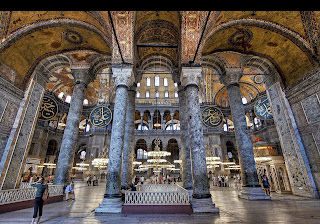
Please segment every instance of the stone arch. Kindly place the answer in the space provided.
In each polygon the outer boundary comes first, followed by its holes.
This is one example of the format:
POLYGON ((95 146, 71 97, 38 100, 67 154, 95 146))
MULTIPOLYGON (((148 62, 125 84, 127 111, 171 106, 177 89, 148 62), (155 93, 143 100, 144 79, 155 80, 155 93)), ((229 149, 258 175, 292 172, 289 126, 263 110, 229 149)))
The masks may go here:
POLYGON ((179 158, 179 147, 180 149, 178 142, 175 138, 172 138, 168 140, 167 147, 166 151, 171 152, 171 156, 170 156, 167 158, 169 162, 174 163, 174 160, 178 160, 179 158))

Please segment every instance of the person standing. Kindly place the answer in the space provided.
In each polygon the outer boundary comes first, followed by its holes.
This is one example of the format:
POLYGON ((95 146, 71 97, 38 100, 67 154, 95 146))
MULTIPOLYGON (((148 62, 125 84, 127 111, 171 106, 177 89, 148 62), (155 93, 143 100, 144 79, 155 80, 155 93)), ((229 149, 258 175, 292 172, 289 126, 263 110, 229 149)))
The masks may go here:
POLYGON ((35 223, 35 219, 36 221, 38 211, 39 211, 39 215, 38 219, 36 223, 39 223, 43 212, 43 204, 44 202, 42 198, 44 192, 47 187, 47 183, 44 182, 44 178, 42 176, 37 182, 31 183, 31 187, 33 187, 37 188, 35 200, 34 206, 34 210, 33 217, 31 223, 31 224, 35 223))
POLYGON ((269 185, 268 179, 266 175, 263 175, 262 181, 263 187, 265 191, 266 195, 270 196, 270 183, 269 185))
POLYGON ((72 194, 72 201, 76 200, 75 199, 74 188, 74 183, 72 182, 66 187, 65 191, 66 195, 66 202, 68 202, 69 196, 69 194, 72 194))
POLYGON ((140 181, 142 185, 144 182, 144 176, 141 176, 140 181))

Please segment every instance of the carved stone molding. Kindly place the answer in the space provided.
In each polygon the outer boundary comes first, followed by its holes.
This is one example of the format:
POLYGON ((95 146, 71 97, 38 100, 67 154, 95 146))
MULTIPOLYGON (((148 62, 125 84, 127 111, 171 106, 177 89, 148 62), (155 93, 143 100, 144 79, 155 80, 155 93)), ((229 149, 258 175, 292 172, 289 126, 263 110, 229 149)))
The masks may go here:
POLYGON ((195 68, 182 68, 180 80, 181 80, 182 87, 183 86, 191 85, 191 84, 199 86, 199 82, 201 77, 202 68, 198 68, 199 67, 195 68))
POLYGON ((112 76, 115 80, 115 86, 122 85, 124 85, 128 87, 132 86, 135 80, 133 73, 133 71, 132 67, 126 67, 124 68, 112 68, 112 76))
POLYGON ((243 74, 243 68, 231 68, 227 69, 225 74, 221 76, 220 77, 219 79, 221 83, 222 83, 226 86, 227 86, 239 83, 239 81, 243 74))

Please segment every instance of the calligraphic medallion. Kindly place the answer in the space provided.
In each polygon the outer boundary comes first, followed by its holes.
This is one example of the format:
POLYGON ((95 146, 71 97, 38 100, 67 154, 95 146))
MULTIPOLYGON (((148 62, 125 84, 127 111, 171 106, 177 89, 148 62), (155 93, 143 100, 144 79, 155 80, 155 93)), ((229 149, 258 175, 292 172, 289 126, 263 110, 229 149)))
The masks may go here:
POLYGON ((254 106, 254 111, 256 115, 259 119, 265 120, 272 119, 273 117, 272 111, 269 100, 268 100, 267 96, 265 96, 258 99, 254 106))
POLYGON ((224 118, 223 114, 220 109, 219 109, 216 107, 207 107, 202 111, 201 116, 202 121, 207 127, 214 128, 219 127, 222 123, 224 118))
POLYGON ((96 127, 104 127, 108 125, 111 121, 112 117, 112 113, 110 109, 108 107, 104 106, 96 106, 91 112, 89 118, 92 125, 96 127))
POLYGON ((38 120, 45 121, 51 120, 51 119, 55 117, 58 112, 58 105, 56 101, 52 98, 48 96, 44 95, 43 97, 41 107, 40 105, 38 120))

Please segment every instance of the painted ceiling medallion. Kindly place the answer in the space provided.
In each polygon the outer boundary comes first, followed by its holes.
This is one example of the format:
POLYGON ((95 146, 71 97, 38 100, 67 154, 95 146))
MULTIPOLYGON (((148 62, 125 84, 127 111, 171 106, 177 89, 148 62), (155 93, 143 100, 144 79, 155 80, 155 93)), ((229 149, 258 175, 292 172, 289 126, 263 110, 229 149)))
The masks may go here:
POLYGON ((234 46, 241 46, 249 43, 251 40, 253 36, 252 32, 250 30, 246 29, 239 29, 228 38, 228 41, 229 45, 234 46))
POLYGON ((83 39, 81 35, 77 32, 73 30, 67 30, 65 31, 64 31, 63 35, 65 39, 66 40, 70 43, 75 44, 81 44, 83 41, 83 39))

